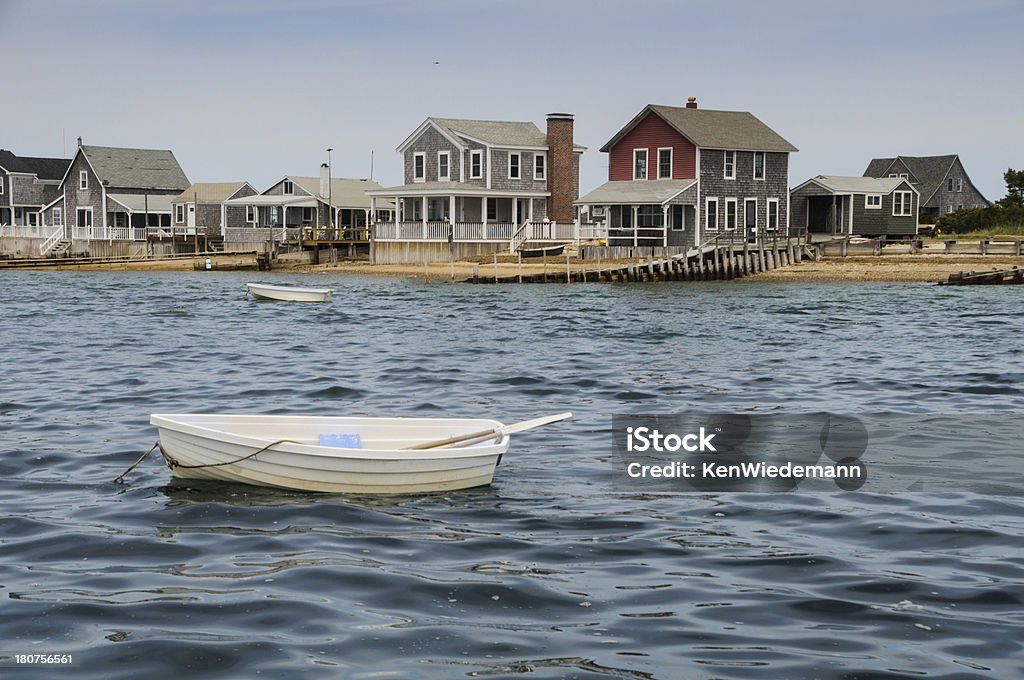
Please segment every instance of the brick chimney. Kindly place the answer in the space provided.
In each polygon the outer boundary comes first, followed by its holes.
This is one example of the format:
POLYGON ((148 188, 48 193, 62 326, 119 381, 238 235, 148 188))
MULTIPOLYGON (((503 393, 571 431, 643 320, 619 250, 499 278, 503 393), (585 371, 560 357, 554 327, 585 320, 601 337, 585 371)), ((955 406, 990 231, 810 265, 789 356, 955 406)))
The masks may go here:
POLYGON ((690 96, 687 101, 686 108, 691 109, 698 109, 697 101, 695 96, 690 96))
POLYGON ((559 222, 571 222, 574 218, 574 208, 573 203, 576 198, 576 186, 574 144, 573 138, 574 120, 573 114, 565 113, 548 113, 547 118, 547 132, 548 154, 547 183, 550 194, 547 209, 547 219, 559 222))

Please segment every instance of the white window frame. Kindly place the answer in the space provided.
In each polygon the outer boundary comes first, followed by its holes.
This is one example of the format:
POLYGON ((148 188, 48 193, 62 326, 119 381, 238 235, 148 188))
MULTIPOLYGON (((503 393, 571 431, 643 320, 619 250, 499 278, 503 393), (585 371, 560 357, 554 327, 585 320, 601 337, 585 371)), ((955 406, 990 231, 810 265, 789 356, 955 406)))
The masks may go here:
POLYGON ((39 226, 39 211, 30 211, 26 213, 26 219, 25 219, 27 226, 34 227, 39 226))
POLYGON ((175 221, 180 224, 185 222, 184 204, 175 204, 175 221))
POLYGON ((413 183, 422 183, 426 182, 426 175, 425 152, 414 152, 413 157, 413 183), (417 163, 419 163, 419 167, 417 167, 417 163))
POLYGON ((438 151, 438 181, 450 181, 451 175, 451 155, 449 151, 438 151), (441 171, 442 165, 442 156, 445 160, 444 162, 446 173, 442 175, 441 171))
POLYGON ((508 155, 508 178, 519 180, 522 176, 522 154, 519 152, 510 152, 508 155), (515 158, 515 164, 513 165, 513 158, 515 158), (515 174, 513 174, 513 167, 515 168, 515 174))
POLYGON ((4 195, 4 180, 3 176, 0 176, 0 195, 4 195))
POLYGON ((76 211, 76 219, 75 226, 81 228, 92 228, 93 224, 93 207, 79 207, 76 211), (80 225, 81 220, 78 217, 83 214, 87 214, 87 224, 80 225))
POLYGON ((719 216, 718 212, 719 200, 717 197, 706 197, 705 202, 705 230, 708 231, 718 232, 720 227, 719 222, 719 216), (712 216, 714 221, 714 226, 712 226, 711 222, 712 216), (710 209, 712 204, 714 204, 714 210, 710 209))
POLYGON ((539 152, 534 155, 534 180, 541 181, 546 181, 547 156, 546 153, 539 152), (538 167, 538 160, 540 164, 538 167))
POLYGON ((957 178, 956 185, 956 190, 958 193, 963 191, 963 182, 962 178, 957 178))
POLYGON ((738 198, 725 198, 724 227, 725 231, 734 231, 737 229, 738 221, 738 198), (730 227, 729 210, 730 204, 732 207, 732 223, 730 227))
POLYGON ((290 180, 285 180, 283 183, 283 195, 294 195, 294 183, 290 180))
POLYGON ((470 179, 481 179, 483 176, 483 150, 471 150, 470 155, 470 179), (476 165, 476 170, 474 173, 474 165, 476 165))
POLYGON ((766 198, 766 231, 778 231, 779 227, 779 219, 780 215, 779 210, 779 198, 766 198), (774 215, 775 226, 772 226, 772 219, 774 215))
POLYGON ((913 215, 912 208, 912 202, 913 192, 907 191, 896 191, 892 193, 893 201, 892 216, 897 217, 905 217, 913 215), (897 212, 897 204, 900 208, 900 212, 897 212))
POLYGON ((63 226, 63 211, 61 206, 53 206, 51 214, 51 218, 53 223, 52 226, 63 226))
POLYGON ((882 205, 882 194, 865 194, 865 203, 864 205, 865 209, 881 209, 882 205), (872 202, 872 199, 876 199, 876 202, 872 202))
POLYGON ((947 204, 947 213, 951 213, 954 211, 954 207, 953 204, 947 204))
POLYGON ((637 148, 633 150, 632 162, 633 162, 632 168, 633 180, 646 180, 649 176, 649 153, 647 148, 637 148), (641 153, 643 154, 643 176, 638 176, 638 158, 641 153))
POLYGON ((735 170, 736 168, 736 151, 732 150, 727 150, 723 152, 723 178, 733 180, 736 178, 735 170))
POLYGON ((79 190, 88 190, 88 172, 85 170, 81 170, 79 176, 79 190))
POLYGON ((659 147, 657 150, 657 179, 672 179, 673 161, 673 147, 659 147), (662 170, 661 157, 663 151, 668 151, 668 174, 663 177, 661 170, 662 170))
POLYGON ((762 151, 753 151, 752 177, 754 180, 763 181, 766 179, 766 165, 767 161, 766 152, 762 151), (758 166, 758 155, 761 159, 761 174, 759 177, 757 172, 758 166))
POLYGON ((256 223, 257 208, 254 206, 246 206, 246 223, 256 223))

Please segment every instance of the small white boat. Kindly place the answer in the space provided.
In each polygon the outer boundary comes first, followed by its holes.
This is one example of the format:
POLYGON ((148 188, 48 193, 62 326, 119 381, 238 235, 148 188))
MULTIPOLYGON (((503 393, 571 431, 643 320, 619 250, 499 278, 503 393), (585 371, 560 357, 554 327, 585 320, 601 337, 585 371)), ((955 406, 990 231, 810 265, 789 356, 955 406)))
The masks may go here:
POLYGON ((246 283, 246 292, 255 299, 312 302, 323 302, 329 300, 334 291, 330 288, 309 288, 258 283, 246 283))
POLYGON ((508 449, 511 433, 571 417, 568 413, 507 426, 491 419, 337 417, 192 414, 152 414, 150 422, 158 428, 160 451, 175 478, 220 480, 303 491, 380 494, 420 493, 468 488, 490 484, 499 459, 508 449))

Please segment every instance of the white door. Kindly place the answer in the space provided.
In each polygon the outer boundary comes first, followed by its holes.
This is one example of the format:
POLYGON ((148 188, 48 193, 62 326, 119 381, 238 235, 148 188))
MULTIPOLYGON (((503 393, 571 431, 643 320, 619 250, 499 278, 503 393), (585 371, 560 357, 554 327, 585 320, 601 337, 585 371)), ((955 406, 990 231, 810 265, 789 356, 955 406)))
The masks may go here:
POLYGON ((196 225, 196 205, 193 203, 187 205, 187 226, 192 229, 194 229, 196 225))

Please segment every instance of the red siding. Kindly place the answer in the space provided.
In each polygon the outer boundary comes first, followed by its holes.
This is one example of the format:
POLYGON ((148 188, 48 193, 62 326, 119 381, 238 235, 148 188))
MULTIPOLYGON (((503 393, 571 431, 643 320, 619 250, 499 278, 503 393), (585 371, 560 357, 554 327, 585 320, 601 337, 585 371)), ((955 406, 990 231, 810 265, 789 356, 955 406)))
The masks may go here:
POLYGON ((610 149, 609 156, 609 181, 633 180, 633 150, 639 148, 648 148, 648 179, 657 179, 657 150, 660 148, 673 147, 672 179, 696 178, 696 148, 691 142, 681 135, 660 117, 652 112, 610 149))

